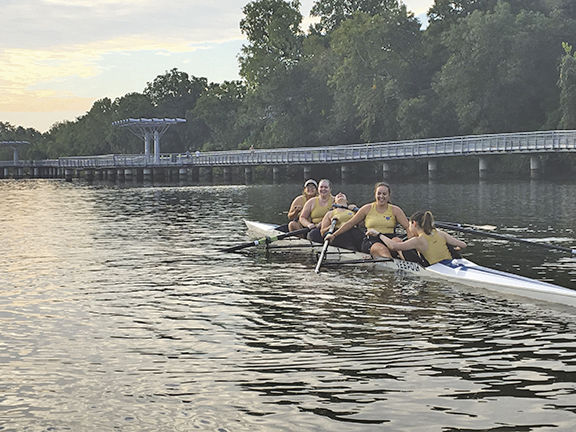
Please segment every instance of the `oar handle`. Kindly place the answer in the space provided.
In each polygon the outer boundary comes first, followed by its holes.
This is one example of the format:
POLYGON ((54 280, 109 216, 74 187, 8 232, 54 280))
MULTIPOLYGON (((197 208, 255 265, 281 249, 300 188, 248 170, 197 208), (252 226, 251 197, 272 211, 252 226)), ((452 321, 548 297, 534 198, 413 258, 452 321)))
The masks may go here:
POLYGON ((354 212, 357 212, 359 209, 360 208, 356 206, 351 209, 347 206, 346 206, 339 204, 334 203, 332 206, 333 208, 337 208, 350 210, 354 212))
POLYGON ((498 234, 464 227, 460 224, 443 222, 435 221, 435 226, 451 230, 467 233, 514 242, 522 243, 549 249, 559 250, 565 252, 576 254, 576 249, 559 246, 547 243, 543 243, 502 234, 498 234))

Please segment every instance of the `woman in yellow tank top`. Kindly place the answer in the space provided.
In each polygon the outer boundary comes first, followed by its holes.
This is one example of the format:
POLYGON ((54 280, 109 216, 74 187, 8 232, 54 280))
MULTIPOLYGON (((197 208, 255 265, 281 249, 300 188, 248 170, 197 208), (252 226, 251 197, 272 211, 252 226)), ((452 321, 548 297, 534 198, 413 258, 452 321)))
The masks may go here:
POLYGON ((288 218, 290 222, 288 224, 288 230, 293 231, 298 230, 303 228, 299 221, 299 217, 302 210, 306 202, 312 198, 316 197, 318 194, 318 186, 315 180, 309 178, 304 184, 304 188, 302 194, 296 197, 293 201, 288 212, 288 218))
POLYGON ((323 243, 323 239, 319 229, 322 220, 325 215, 331 208, 335 198, 331 194, 331 186, 330 181, 326 179, 323 179, 318 182, 318 189, 319 195, 313 199, 308 200, 305 204, 300 214, 299 221, 302 226, 311 229, 307 236, 311 241, 323 243))
POLYGON ((466 247, 466 243, 453 237, 447 233, 439 230, 434 227, 434 218, 430 211, 423 212, 419 211, 412 215, 410 219, 410 227, 413 237, 401 243, 394 242, 384 236, 380 236, 382 241, 392 250, 399 251, 405 251, 416 250, 426 260, 426 264, 431 265, 444 260, 453 259, 447 245, 450 245, 461 249, 466 247))
MULTIPOLYGON (((327 213, 323 218, 320 229, 322 236, 326 235, 334 218, 337 221, 335 227, 337 229, 354 217, 355 213, 358 209, 353 210, 349 209, 348 199, 344 193, 340 192, 335 197, 335 205, 337 207, 327 213)), ((334 246, 352 250, 359 251, 364 237, 364 231, 357 227, 353 227, 341 235, 331 243, 334 246)))
POLYGON ((353 218, 344 224, 336 231, 331 235, 325 237, 332 241, 356 225, 364 223, 366 230, 366 236, 363 241, 361 248, 362 252, 369 253, 375 257, 391 257, 392 255, 388 247, 380 240, 379 235, 383 234, 399 242, 402 240, 395 233, 395 229, 398 224, 402 225, 407 232, 409 227, 408 219, 401 208, 389 202, 390 196, 390 186, 385 183, 376 183, 374 191, 375 197, 375 201, 362 206, 353 218))

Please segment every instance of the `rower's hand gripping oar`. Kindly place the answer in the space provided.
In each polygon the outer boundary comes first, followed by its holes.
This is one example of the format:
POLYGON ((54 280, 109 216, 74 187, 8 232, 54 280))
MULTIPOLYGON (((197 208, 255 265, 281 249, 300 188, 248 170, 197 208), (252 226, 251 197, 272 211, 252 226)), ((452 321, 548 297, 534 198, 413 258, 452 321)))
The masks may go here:
MULTIPOLYGON (((319 273, 321 265, 324 260, 329 243, 330 243, 328 239, 327 238, 324 242, 322 250, 319 256, 317 264, 315 269, 315 273, 319 273)), ((334 218, 331 223, 330 227, 327 234, 331 234, 334 232, 337 221, 337 220, 338 219, 334 218)))
POLYGON ((455 223, 441 222, 435 221, 435 226, 446 229, 467 233, 509 241, 527 244, 534 246, 543 247, 543 248, 559 250, 567 253, 576 254, 576 248, 568 248, 547 243, 543 243, 502 234, 492 233, 464 227, 463 225, 455 223))
POLYGON ((279 240, 289 237, 296 236, 307 233, 309 230, 309 228, 301 228, 303 229, 293 231, 275 236, 270 237, 270 236, 263 237, 259 239, 249 242, 244 243, 234 246, 227 248, 221 249, 220 252, 234 252, 246 248, 263 244, 268 244, 273 242, 279 240))

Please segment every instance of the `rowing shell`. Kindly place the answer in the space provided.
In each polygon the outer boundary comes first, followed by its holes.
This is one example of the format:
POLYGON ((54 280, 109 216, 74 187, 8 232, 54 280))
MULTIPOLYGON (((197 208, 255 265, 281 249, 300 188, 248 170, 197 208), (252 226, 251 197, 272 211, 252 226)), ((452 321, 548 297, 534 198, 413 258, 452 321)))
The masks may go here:
MULTIPOLYGON (((371 256, 363 253, 351 251, 330 246, 329 251, 330 257, 339 260, 367 260, 367 264, 374 266, 379 270, 392 271, 399 271, 431 279, 437 279, 453 281, 469 286, 493 290, 503 293, 576 307, 576 291, 549 283, 481 266, 465 258, 447 260, 425 267, 417 263, 396 259, 374 262, 371 256)), ((259 238, 268 236, 272 237, 283 233, 276 230, 278 225, 245 220, 249 235, 255 238, 259 238)), ((279 245, 297 248, 301 247, 310 250, 310 246, 317 247, 320 251, 321 244, 312 243, 308 240, 295 237, 289 237, 277 242, 279 245)))

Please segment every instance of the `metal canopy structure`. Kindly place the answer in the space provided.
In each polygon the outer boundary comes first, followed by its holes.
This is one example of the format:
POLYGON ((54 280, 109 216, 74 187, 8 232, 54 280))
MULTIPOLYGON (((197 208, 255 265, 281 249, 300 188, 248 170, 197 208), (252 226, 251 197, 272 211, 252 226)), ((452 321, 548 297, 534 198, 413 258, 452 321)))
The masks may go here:
POLYGON ((129 118, 122 120, 116 121, 112 123, 113 126, 124 127, 128 128, 134 135, 144 139, 144 150, 145 156, 148 160, 150 157, 150 146, 151 138, 153 138, 154 144, 154 163, 160 163, 160 138, 168 129, 172 125, 178 124, 187 122, 186 120, 181 118, 129 118))
POLYGON ((0 147, 9 147, 13 149, 13 161, 16 163, 20 162, 19 161, 19 148, 25 145, 31 144, 27 141, 0 141, 0 147))

